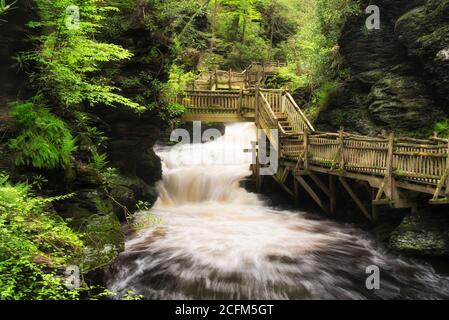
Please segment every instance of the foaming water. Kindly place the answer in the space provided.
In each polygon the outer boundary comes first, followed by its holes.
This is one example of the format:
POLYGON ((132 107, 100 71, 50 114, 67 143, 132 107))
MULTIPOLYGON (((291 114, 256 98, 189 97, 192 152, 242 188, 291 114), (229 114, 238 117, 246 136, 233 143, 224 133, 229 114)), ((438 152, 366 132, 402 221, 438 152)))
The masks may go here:
MULTIPOLYGON (((323 220, 312 219, 303 212, 284 211, 267 207, 262 198, 240 187, 240 182, 250 175, 249 166, 251 155, 243 152, 255 138, 255 128, 249 124, 239 124, 226 127, 226 135, 212 142, 200 145, 182 145, 156 150, 163 161, 163 179, 159 185, 160 197, 151 212, 162 220, 162 224, 140 231, 127 240, 125 250, 110 269, 108 287, 121 295, 131 290, 150 299, 398 299, 429 299, 449 297, 449 279, 435 273, 431 267, 418 264, 387 254, 358 229, 323 220), (368 290, 365 285, 367 275, 365 271, 370 264, 380 267, 380 290, 368 290)), ((135 218, 144 219, 145 211, 135 218)))

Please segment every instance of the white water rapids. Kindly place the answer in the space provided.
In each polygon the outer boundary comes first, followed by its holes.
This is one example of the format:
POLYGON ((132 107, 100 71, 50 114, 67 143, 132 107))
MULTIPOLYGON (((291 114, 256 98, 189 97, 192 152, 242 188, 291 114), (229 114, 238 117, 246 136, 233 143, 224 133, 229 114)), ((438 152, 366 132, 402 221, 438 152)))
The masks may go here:
MULTIPOLYGON (((160 197, 151 212, 163 222, 132 235, 126 242, 126 249, 108 271, 108 288, 121 296, 130 290, 149 299, 364 299, 423 298, 428 299, 449 297, 449 279, 435 273, 430 266, 419 264, 393 256, 378 248, 368 235, 358 229, 329 221, 318 219, 299 211, 284 211, 280 209, 267 207, 263 198, 242 188, 239 183, 250 175, 249 165, 252 155, 243 152, 255 138, 255 130, 252 124, 235 124, 227 127, 225 135, 215 141, 200 145, 186 145, 158 148, 157 152, 163 162, 163 179, 159 184, 160 197), (380 290, 368 290, 365 285, 366 269, 371 264, 380 268, 380 290)), ((136 219, 144 217, 146 213, 142 212, 136 219)))

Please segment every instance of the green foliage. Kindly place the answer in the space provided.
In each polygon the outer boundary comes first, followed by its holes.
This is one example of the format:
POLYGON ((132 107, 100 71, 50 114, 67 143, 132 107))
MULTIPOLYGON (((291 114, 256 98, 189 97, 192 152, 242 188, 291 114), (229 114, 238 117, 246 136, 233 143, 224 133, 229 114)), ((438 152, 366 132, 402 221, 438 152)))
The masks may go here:
POLYGON ((337 83, 334 81, 326 81, 321 84, 319 88, 314 91, 311 99, 308 103, 305 109, 306 115, 310 121, 314 121, 318 116, 321 109, 325 107, 328 102, 329 94, 337 88, 337 83))
POLYGON ((342 71, 340 65, 339 48, 337 44, 341 29, 347 17, 356 14, 360 12, 360 6, 357 0, 309 0, 298 6, 298 15, 296 31, 286 42, 283 49, 291 69, 301 76, 301 82, 300 86, 308 86, 312 88, 318 87, 325 82, 339 77, 342 71))
POLYGON ((103 132, 102 132, 91 123, 92 122, 91 118, 88 114, 83 112, 76 111, 73 113, 75 120, 76 126, 78 130, 77 135, 77 142, 79 146, 80 150, 85 151, 91 152, 93 154, 97 152, 100 148, 104 147, 104 144, 108 139, 103 132))
POLYGON ((274 88, 285 88, 293 92, 295 91, 306 83, 306 81, 303 75, 297 75, 299 74, 298 70, 294 70, 295 65, 289 65, 278 69, 278 72, 274 78, 270 80, 267 85, 274 88))
POLYGON ((38 189, 36 190, 42 190, 43 187, 48 181, 45 177, 39 174, 32 176, 32 183, 30 183, 30 185, 38 189))
MULTIPOLYGON (((0 0, 0 16, 7 13, 15 8, 14 5, 18 2, 16 1, 11 2, 13 3, 8 4, 7 5, 6 0, 0 0)), ((5 20, 1 20, 0 18, 0 21, 4 21, 5 20)))
POLYGON ((141 213, 133 219, 131 225, 132 227, 135 231, 139 231, 145 229, 156 227, 162 224, 162 220, 158 217, 157 217, 147 209, 142 209, 146 212, 141 213))
POLYGON ((105 43, 95 40, 95 35, 101 30, 103 21, 107 15, 118 10, 117 8, 105 5, 104 0, 58 0, 52 1, 36 0, 41 20, 29 23, 29 27, 45 29, 45 34, 35 39, 39 44, 39 49, 26 55, 27 59, 36 62, 40 70, 34 76, 39 82, 43 91, 56 98, 61 105, 72 106, 88 101, 90 105, 103 104, 109 106, 123 105, 138 111, 143 111, 144 107, 117 93, 120 89, 112 85, 111 80, 101 72, 107 63, 130 59, 132 55, 129 51, 115 44, 105 43), (78 6, 81 18, 78 24, 71 24, 71 18, 66 9, 72 5, 78 6))
MULTIPOLYGON (((346 72, 341 66, 341 59, 339 55, 338 39, 347 17, 361 13, 359 0, 308 0, 304 1, 294 0, 210 0, 208 4, 207 10, 202 14, 206 16, 209 23, 206 29, 203 24, 192 23, 189 30, 199 38, 207 35, 208 40, 207 50, 203 49, 202 56, 198 67, 200 71, 214 69, 218 65, 222 68, 243 69, 254 61, 264 61, 283 60, 288 62, 288 67, 282 69, 271 85, 286 87, 293 91, 301 87, 309 87, 313 91, 324 83, 346 77, 346 72)), ((174 52, 179 56, 188 45, 177 37, 174 52)), ((193 1, 199 6, 202 1, 193 1)))
POLYGON ((167 98, 175 97, 179 94, 181 94, 187 90, 188 90, 192 82, 195 78, 195 74, 192 72, 187 72, 180 66, 173 64, 170 69, 169 74, 169 78, 167 84, 165 88, 164 93, 167 98))
POLYGON ((51 114, 49 110, 42 105, 38 98, 34 100, 22 103, 18 102, 12 105, 11 115, 16 119, 18 125, 21 129, 19 136, 9 141, 9 147, 17 153, 15 163, 20 166, 24 165, 42 169, 54 169, 60 167, 68 167, 70 163, 70 156, 74 148, 74 139, 62 120, 51 114))
POLYGON ((71 263, 75 263, 83 249, 83 244, 78 235, 68 228, 64 221, 51 211, 50 203, 68 197, 44 198, 34 196, 30 194, 29 186, 25 184, 12 185, 8 180, 7 176, 0 174, 0 236, 2 240, 0 244, 0 299, 12 300, 23 299, 77 299, 79 293, 75 290, 68 290, 65 286, 58 268, 64 268, 71 263))
POLYGON ((162 118, 168 120, 177 118, 181 116, 186 112, 186 108, 183 106, 179 104, 175 103, 171 103, 169 104, 168 105, 165 114, 162 115, 162 118))
POLYGON ((139 200, 137 204, 137 206, 136 204, 138 210, 149 210, 151 208, 151 204, 149 202, 145 201, 143 201, 139 200))
POLYGON ((122 300, 131 301, 142 300, 144 297, 145 296, 134 293, 134 291, 130 290, 128 290, 122 298, 122 300))
POLYGON ((109 188, 112 188, 116 186, 120 183, 120 176, 117 169, 115 168, 109 167, 102 171, 101 173, 102 179, 105 186, 109 188))
POLYGON ((99 172, 105 171, 104 170, 107 164, 107 154, 100 154, 96 152, 94 152, 92 156, 92 161, 91 165, 99 172))
POLYGON ((449 119, 445 119, 435 124, 433 130, 438 134, 445 137, 449 137, 449 119))
POLYGON ((86 271, 106 265, 116 258, 119 252, 123 251, 124 236, 121 230, 121 225, 116 216, 112 213, 110 207, 107 213, 97 214, 89 216, 86 220, 83 229, 83 239, 86 247, 83 253, 83 259, 81 264, 83 271, 86 271))

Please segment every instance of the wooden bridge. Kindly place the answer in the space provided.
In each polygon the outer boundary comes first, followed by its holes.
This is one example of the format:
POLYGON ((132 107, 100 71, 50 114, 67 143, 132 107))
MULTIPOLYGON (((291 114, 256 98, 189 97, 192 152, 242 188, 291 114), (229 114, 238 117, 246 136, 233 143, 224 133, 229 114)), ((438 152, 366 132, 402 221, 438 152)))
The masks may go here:
MULTIPOLYGON (((254 122, 260 129, 278 129, 278 139, 267 134, 268 139, 276 152, 279 160, 278 172, 273 178, 290 194, 297 200, 300 190, 305 190, 321 209, 332 214, 336 211, 336 185, 337 181, 348 193, 363 214, 370 220, 377 219, 377 207, 386 205, 396 208, 415 208, 424 204, 449 204, 449 141, 435 136, 427 140, 422 140, 396 136, 392 134, 374 137, 351 134, 342 129, 337 132, 317 132, 290 94, 283 90, 266 90, 256 87, 252 89, 226 90, 203 90, 189 91, 172 101, 187 107, 187 112, 183 117, 183 121, 226 122, 234 122, 249 121, 254 122), (367 190, 371 205, 367 207, 366 202, 360 199, 360 190, 354 192, 354 185, 367 190), (362 183, 350 183, 351 179, 362 183)), ((264 177, 259 174, 261 165, 258 163, 252 166, 258 189, 261 189, 264 177)))
POLYGON ((192 82, 191 87, 192 91, 203 90, 235 90, 253 88, 257 85, 265 82, 270 77, 275 75, 279 67, 285 66, 285 64, 280 62, 272 63, 256 63, 254 62, 242 72, 237 72, 230 69, 228 70, 216 70, 204 72, 199 75, 197 79, 192 82))

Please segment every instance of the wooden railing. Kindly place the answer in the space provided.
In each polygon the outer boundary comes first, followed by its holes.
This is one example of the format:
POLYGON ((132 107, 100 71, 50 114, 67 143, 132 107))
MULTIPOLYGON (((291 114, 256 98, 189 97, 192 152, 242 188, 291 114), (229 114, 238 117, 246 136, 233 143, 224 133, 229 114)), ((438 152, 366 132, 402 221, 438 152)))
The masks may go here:
POLYGON ((256 107, 255 95, 248 91, 204 91, 198 90, 196 91, 187 91, 186 93, 175 98, 170 101, 172 103, 177 103, 188 108, 188 113, 193 114, 209 114, 254 112, 256 107))
MULTIPOLYGON (((282 160, 296 162, 297 166, 305 169, 337 174, 348 173, 364 176, 383 178, 391 184, 393 180, 405 184, 421 185, 434 191, 434 201, 438 200, 443 190, 449 197, 449 140, 434 137, 428 140, 422 140, 403 137, 387 136, 365 136, 348 133, 342 130, 333 133, 316 131, 305 115, 289 93, 282 90, 256 90, 190 91, 172 101, 183 105, 188 108, 188 114, 199 120, 208 119, 208 115, 215 115, 214 120, 220 121, 220 115, 236 115, 231 121, 255 121, 259 128, 266 129, 267 136, 282 160), (271 135, 269 129, 277 129, 279 139, 271 135), (280 123, 280 119, 288 124, 289 132, 280 123)), ((430 193, 426 189, 412 189, 430 193)))
POLYGON ((256 113, 256 122, 259 127, 265 130, 267 137, 270 141, 276 151, 279 153, 280 146, 279 145, 279 133, 285 134, 285 131, 280 127, 279 122, 267 98, 263 92, 257 92, 256 96, 259 103, 256 113), (273 137, 271 129, 278 130, 278 135, 273 137))
POLYGON ((305 128, 307 128, 314 132, 314 128, 307 118, 303 112, 296 103, 292 96, 288 92, 284 95, 283 108, 282 113, 283 113, 292 127, 294 132, 304 132, 305 128))
POLYGON ((193 82, 191 86, 193 91, 200 90, 231 90, 246 89, 254 87, 264 81, 269 76, 274 75, 278 68, 286 64, 278 63, 253 63, 246 69, 242 72, 238 72, 231 70, 215 70, 202 72, 193 82))
POLYGON ((282 152, 287 159, 300 161, 306 169, 319 167, 340 172, 348 172, 394 179, 403 183, 410 183, 430 186, 434 192, 433 200, 437 200, 441 190, 445 189, 449 194, 449 140, 435 137, 429 140, 422 140, 403 137, 396 137, 392 134, 388 137, 373 137, 350 134, 341 130, 337 133, 308 132, 306 130, 300 133, 302 144, 288 145, 288 149, 282 152))

